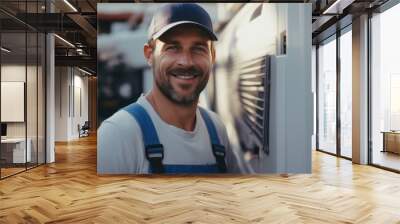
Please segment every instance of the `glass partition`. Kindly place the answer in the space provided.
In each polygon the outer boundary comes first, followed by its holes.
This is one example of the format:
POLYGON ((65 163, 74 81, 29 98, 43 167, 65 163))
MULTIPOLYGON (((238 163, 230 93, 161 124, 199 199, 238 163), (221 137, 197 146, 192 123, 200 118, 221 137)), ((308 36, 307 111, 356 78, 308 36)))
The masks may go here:
POLYGON ((336 154, 336 84, 336 36, 333 36, 319 45, 318 50, 318 123, 318 149, 324 151, 331 153, 336 154))
POLYGON ((400 171, 400 66, 398 54, 400 51, 400 34, 397 27, 400 20, 400 3, 379 14, 374 15, 371 19, 372 59, 371 68, 372 66, 371 79, 371 126, 372 153, 371 158, 372 164, 395 170, 400 171))
POLYGON ((352 158, 352 34, 351 25, 342 31, 340 38, 340 123, 340 145, 341 143, 340 151, 340 155, 348 158, 352 158))
POLYGON ((4 13, 4 11, 0 11, 0 42, 1 50, 0 65, 1 97, 0 101, 2 137, 0 147, 0 178, 4 178, 36 166, 45 163, 45 62, 46 55, 45 48, 45 35, 35 28, 28 25, 16 18, 22 18, 29 13, 43 13, 43 9, 44 1, 0 1, 0 7, 5 10, 14 12, 12 13, 4 13))
POLYGON ((4 177, 26 170, 26 161, 30 156, 30 151, 26 151, 26 108, 25 104, 27 84, 26 83, 26 76, 27 72, 26 59, 27 54, 26 49, 26 32, 2 32, 1 37, 2 54, 1 59, 1 120, 3 129, 1 144, 1 175, 4 177))

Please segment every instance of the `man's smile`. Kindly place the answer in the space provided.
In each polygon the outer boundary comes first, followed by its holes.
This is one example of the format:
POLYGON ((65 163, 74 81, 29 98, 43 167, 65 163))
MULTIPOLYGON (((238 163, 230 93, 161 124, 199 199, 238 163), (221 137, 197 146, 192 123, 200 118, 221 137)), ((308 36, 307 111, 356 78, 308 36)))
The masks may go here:
POLYGON ((175 69, 168 72, 168 74, 176 78, 177 79, 186 81, 190 81, 194 80, 199 77, 202 76, 202 72, 199 69, 195 68, 192 68, 188 69, 175 69))
POLYGON ((171 75, 179 79, 188 80, 196 78, 198 76, 192 75, 171 75))

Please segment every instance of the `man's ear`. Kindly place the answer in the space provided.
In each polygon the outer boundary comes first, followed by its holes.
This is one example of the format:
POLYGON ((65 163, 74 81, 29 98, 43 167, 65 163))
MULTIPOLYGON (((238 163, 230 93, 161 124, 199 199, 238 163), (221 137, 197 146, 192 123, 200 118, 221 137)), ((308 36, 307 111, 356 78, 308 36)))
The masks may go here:
POLYGON ((211 43, 211 49, 212 63, 215 64, 216 56, 215 46, 214 43, 211 43))
POLYGON ((145 57, 148 64, 149 65, 151 66, 153 63, 152 59, 153 57, 152 58, 153 50, 154 50, 152 46, 150 46, 147 42, 144 46, 144 57, 145 57))

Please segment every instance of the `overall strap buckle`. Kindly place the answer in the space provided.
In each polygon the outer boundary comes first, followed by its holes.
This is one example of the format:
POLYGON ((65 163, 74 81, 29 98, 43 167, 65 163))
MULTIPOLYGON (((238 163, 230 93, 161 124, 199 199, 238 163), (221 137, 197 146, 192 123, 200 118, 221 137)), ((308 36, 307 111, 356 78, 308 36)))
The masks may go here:
POLYGON ((227 169, 225 161, 225 157, 226 153, 225 148, 223 145, 216 144, 212 144, 212 147, 213 153, 215 157, 217 164, 218 167, 221 172, 224 173, 228 170, 227 169))
POLYGON ((164 167, 162 161, 164 157, 164 152, 163 145, 161 144, 154 144, 150 145, 146 145, 145 148, 145 152, 147 160, 149 161, 152 173, 164 173, 164 167))

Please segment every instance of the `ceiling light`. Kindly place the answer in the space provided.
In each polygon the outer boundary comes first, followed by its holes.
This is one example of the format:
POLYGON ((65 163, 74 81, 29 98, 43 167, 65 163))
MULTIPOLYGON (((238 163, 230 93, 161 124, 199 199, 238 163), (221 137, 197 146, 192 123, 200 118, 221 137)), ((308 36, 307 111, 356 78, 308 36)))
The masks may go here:
POLYGON ((355 0, 337 0, 327 8, 322 14, 339 14, 343 13, 343 9, 350 5, 355 0))
POLYGON ((60 36, 56 34, 54 34, 55 36, 56 37, 68 45, 74 48, 75 48, 75 45, 74 45, 65 39, 60 36))
POLYGON ((1 46, 1 51, 3 51, 7 53, 10 53, 12 51, 6 48, 2 47, 1 46))
POLYGON ((78 67, 78 71, 79 70, 84 73, 90 76, 93 75, 87 71, 82 69, 78 67))
POLYGON ((69 0, 64 0, 64 1, 73 11, 78 12, 78 10, 69 2, 67 1, 69 0))

